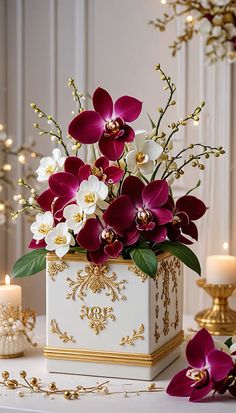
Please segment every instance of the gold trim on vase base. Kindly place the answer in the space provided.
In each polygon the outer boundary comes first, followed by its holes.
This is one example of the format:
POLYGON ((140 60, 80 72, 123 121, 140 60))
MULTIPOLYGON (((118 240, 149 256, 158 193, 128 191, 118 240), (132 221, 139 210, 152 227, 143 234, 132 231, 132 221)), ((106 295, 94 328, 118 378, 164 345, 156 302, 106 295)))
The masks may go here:
POLYGON ((204 310, 200 312, 195 316, 195 320, 201 328, 205 327, 212 335, 223 336, 234 335, 236 330, 236 312, 230 308, 228 303, 228 299, 232 294, 236 288, 236 284, 231 285, 223 284, 208 284, 205 279, 196 280, 199 287, 204 289, 206 293, 212 297, 212 307, 204 310))
POLYGON ((0 359, 9 359, 21 357, 24 355, 24 352, 21 352, 13 354, 8 354, 4 355, 0 354, 0 359))
POLYGON ((167 356, 176 349, 183 343, 184 339, 184 332, 180 331, 177 335, 157 350, 151 354, 134 353, 130 353, 120 352, 92 350, 76 349, 66 348, 68 349, 46 346, 44 349, 44 355, 47 359, 62 360, 67 360, 83 362, 88 362, 110 364, 123 364, 133 366, 151 367, 155 365, 167 356))

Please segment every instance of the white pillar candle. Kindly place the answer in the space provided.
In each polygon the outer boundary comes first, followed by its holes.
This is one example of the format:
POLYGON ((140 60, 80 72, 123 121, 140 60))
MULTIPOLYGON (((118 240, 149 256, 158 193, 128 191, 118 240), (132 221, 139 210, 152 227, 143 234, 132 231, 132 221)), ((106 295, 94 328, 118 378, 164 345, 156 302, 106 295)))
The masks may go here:
POLYGON ((236 284, 236 257, 228 255, 214 255, 207 257, 206 274, 206 279, 207 283, 212 284, 236 284))
POLYGON ((11 285, 10 283, 10 279, 9 275, 6 275, 5 280, 5 285, 0 285, 0 305, 7 305, 10 303, 15 306, 21 305, 22 299, 22 291, 21 286, 17 285, 11 285))

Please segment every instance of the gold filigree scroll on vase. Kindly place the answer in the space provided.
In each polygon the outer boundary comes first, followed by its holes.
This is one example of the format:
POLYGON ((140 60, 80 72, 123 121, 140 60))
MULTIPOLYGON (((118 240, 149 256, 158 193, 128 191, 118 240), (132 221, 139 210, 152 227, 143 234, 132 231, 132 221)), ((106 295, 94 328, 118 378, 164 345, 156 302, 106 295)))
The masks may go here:
POLYGON ((105 265, 98 265, 88 262, 83 254, 75 253, 66 254, 61 261, 56 255, 50 253, 47 257, 47 344, 44 351, 49 371, 70 373, 98 375, 151 380, 155 376, 175 359, 179 356, 179 348, 183 340, 182 321, 183 284, 182 263, 176 258, 166 252, 158 256, 158 269, 155 279, 148 277, 137 268, 131 261, 122 259, 110 260, 105 265))

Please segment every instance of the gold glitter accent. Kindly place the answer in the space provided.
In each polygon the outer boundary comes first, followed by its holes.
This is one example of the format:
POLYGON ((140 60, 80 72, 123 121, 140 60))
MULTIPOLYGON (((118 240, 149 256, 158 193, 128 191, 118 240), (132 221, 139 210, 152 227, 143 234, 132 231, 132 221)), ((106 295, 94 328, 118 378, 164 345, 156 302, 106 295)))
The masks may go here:
POLYGON ((98 335, 101 331, 105 329, 106 325, 106 320, 110 318, 113 322, 115 320, 115 316, 113 313, 113 309, 110 307, 100 307, 96 306, 92 307, 82 306, 81 311, 80 317, 82 320, 86 317, 89 321, 89 327, 94 330, 95 334, 98 335))
POLYGON ((134 345, 136 340, 144 340, 144 334, 143 336, 144 330, 144 326, 142 323, 138 329, 138 330, 133 329, 133 332, 131 336, 128 336, 128 335, 121 338, 120 343, 120 345, 124 345, 126 344, 130 345, 134 345))
POLYGON ((51 328, 50 331, 54 334, 56 334, 60 337, 58 338, 64 342, 62 343, 66 343, 71 342, 75 343, 73 336, 68 336, 67 332, 63 332, 61 331, 57 322, 54 318, 50 323, 51 328))
POLYGON ((58 272, 62 272, 66 269, 68 268, 68 264, 66 262, 62 261, 57 263, 52 261, 53 262, 49 262, 48 267, 48 273, 52 280, 55 281, 55 277, 57 276, 58 272))
POLYGON ((123 280, 116 282, 117 277, 115 272, 112 272, 109 276, 109 266, 105 265, 87 264, 84 269, 85 274, 83 276, 83 269, 79 270, 76 277, 76 281, 68 277, 67 279, 71 292, 66 294, 66 298, 75 300, 76 296, 82 300, 83 300, 86 295, 86 291, 89 290, 94 294, 99 293, 103 290, 107 291, 106 292, 106 296, 111 297, 111 301, 113 302, 117 300, 125 300, 126 298, 121 292, 127 280, 123 280))
POLYGON ((134 274, 140 278, 143 283, 148 277, 147 274, 146 274, 139 269, 139 268, 134 265, 132 265, 128 267, 129 271, 133 272, 134 274))

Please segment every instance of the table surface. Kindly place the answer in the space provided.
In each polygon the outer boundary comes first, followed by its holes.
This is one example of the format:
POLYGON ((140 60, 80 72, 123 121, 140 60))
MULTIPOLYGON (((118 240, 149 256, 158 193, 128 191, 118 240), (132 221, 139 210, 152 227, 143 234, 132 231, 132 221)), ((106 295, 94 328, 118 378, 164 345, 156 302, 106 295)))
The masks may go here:
MULTIPOLYGON (((185 398, 170 397, 165 392, 142 394, 138 395, 134 394, 130 395, 126 398, 122 394, 110 395, 93 394, 85 395, 81 395, 80 399, 71 401, 65 400, 63 396, 45 397, 41 394, 30 394, 27 390, 23 398, 17 397, 17 392, 0 387, 0 412, 8 413, 25 412, 52 412, 63 413, 67 410, 72 413, 77 412, 89 413, 94 410, 98 413, 115 413, 136 411, 134 413, 142 413, 146 410, 149 413, 165 412, 186 413, 184 412, 199 413, 199 409, 204 409, 204 413, 226 413, 235 411, 236 402, 235 399, 226 396, 216 397, 214 399, 210 396, 200 403, 191 403, 185 398)), ((17 359, 2 359, 0 363, 0 371, 9 370, 11 377, 17 378, 20 370, 26 370, 29 376, 41 377, 43 383, 49 383, 55 381, 59 388, 75 388, 79 384, 86 386, 93 386, 106 380, 94 377, 47 373, 46 369, 45 360, 43 356, 43 347, 45 343, 45 317, 40 315, 37 319, 35 338, 38 344, 37 348, 30 348, 25 352, 25 356, 17 359)), ((149 382, 141 381, 114 379, 108 379, 110 391, 125 391, 146 389, 149 382)), ((166 387, 170 379, 174 374, 185 366, 186 362, 184 356, 177 359, 174 363, 161 373, 155 381, 159 387, 166 387)), ((184 328, 195 327, 192 317, 184 317, 184 328)))

